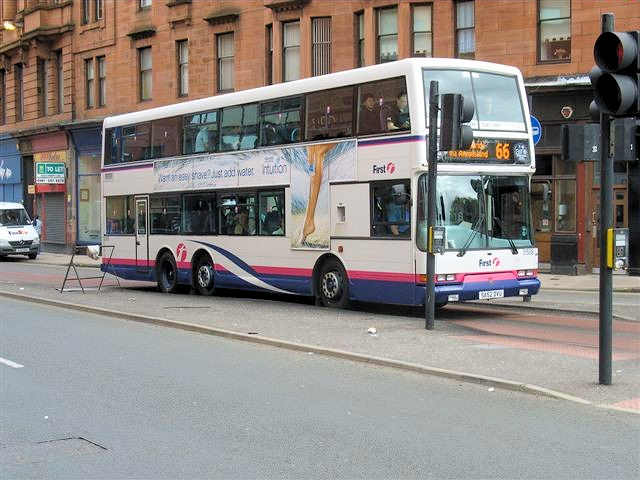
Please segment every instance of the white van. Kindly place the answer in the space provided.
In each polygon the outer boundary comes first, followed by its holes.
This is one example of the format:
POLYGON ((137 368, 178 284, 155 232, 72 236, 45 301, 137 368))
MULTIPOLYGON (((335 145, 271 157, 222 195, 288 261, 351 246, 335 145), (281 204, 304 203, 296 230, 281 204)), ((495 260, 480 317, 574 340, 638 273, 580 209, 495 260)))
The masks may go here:
POLYGON ((40 239, 27 213, 22 204, 18 203, 0 202, 0 258, 4 257, 10 254, 19 254, 28 256, 31 259, 35 259, 38 255, 40 244, 40 239))

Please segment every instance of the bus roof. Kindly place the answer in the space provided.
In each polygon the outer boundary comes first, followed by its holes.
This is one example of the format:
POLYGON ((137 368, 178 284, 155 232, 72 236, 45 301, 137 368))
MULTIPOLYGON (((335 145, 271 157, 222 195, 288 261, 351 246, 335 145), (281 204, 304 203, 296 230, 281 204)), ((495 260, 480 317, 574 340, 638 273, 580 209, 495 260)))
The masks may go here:
POLYGON ((406 75, 412 72, 418 74, 422 68, 454 69, 480 71, 516 76, 522 76, 516 67, 480 61, 445 58, 409 58, 398 61, 380 64, 282 83, 188 101, 109 117, 105 118, 103 125, 106 128, 139 123, 156 119, 177 116, 224 107, 230 105, 238 105, 327 89, 406 75))

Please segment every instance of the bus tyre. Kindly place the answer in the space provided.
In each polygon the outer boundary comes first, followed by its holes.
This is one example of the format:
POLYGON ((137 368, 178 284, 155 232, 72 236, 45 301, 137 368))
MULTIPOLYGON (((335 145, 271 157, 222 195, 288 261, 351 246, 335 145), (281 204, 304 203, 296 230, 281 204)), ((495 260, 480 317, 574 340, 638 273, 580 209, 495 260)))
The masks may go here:
POLYGON ((164 293, 176 293, 178 289, 177 276, 177 269, 175 261, 172 254, 166 251, 160 258, 157 265, 157 282, 159 290, 164 293))
POLYGON ((215 291, 214 282, 214 267, 211 259, 208 255, 204 255, 198 259, 195 272, 194 285, 197 291, 200 295, 209 296, 213 295, 215 291))
POLYGON ((318 294, 323 305, 327 307, 336 308, 343 308, 347 306, 349 301, 348 282, 348 277, 342 265, 336 259, 330 259, 321 267, 320 276, 318 284, 318 294))

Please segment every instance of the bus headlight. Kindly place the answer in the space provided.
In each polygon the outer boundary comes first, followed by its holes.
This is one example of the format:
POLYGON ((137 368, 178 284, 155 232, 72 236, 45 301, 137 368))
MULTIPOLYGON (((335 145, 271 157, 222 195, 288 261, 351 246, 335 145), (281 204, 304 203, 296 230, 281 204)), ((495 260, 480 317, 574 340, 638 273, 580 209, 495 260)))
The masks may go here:
POLYGON ((437 275, 436 280, 438 282, 451 282, 456 280, 456 278, 455 274, 441 274, 437 275))

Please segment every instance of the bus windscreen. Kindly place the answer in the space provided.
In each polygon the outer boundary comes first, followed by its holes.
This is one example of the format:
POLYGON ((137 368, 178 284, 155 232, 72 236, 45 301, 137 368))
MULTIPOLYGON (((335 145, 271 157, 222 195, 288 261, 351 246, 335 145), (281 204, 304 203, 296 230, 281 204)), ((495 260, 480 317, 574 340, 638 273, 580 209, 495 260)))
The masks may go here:
POLYGON ((472 97, 475 107, 474 116, 470 124, 472 128, 482 130, 516 131, 521 132, 527 131, 516 77, 490 73, 474 72, 459 70, 445 70, 423 69, 423 78, 425 93, 425 99, 429 99, 430 81, 439 81, 439 94, 452 93, 462 94, 466 98, 472 97))

